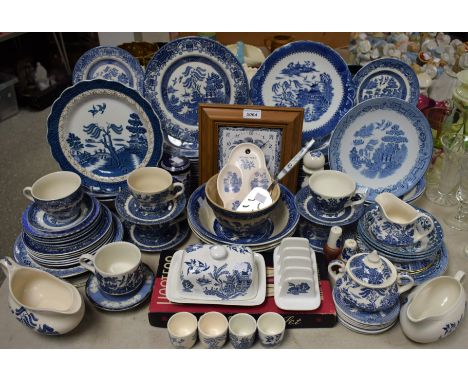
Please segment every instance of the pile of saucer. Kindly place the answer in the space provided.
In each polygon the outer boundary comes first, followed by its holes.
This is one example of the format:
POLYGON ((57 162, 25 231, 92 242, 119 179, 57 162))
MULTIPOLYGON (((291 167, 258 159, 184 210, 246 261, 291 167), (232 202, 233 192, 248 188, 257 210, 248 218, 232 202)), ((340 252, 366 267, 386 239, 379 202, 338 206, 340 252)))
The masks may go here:
POLYGON ((240 236, 238 233, 221 226, 207 200, 205 192, 206 185, 204 184, 195 190, 189 199, 187 206, 187 213, 188 223, 193 232, 201 241, 211 244, 219 243, 226 244, 236 244, 248 246, 255 252, 264 252, 272 249, 279 245, 282 239, 293 235, 299 220, 299 215, 294 200, 294 195, 285 187, 281 185, 281 195, 277 205, 268 219, 265 227, 252 234, 240 236))
POLYGON ((198 143, 196 144, 181 141, 170 136, 168 136, 164 147, 164 151, 174 156, 185 157, 190 161, 190 193, 198 187, 199 179, 200 176, 199 159, 198 143))
POLYGON ((186 204, 186 199, 184 194, 183 194, 168 202, 166 208, 153 211, 142 209, 140 204, 128 188, 124 188, 117 196, 115 200, 115 206, 116 210, 123 222, 125 229, 125 239, 135 244, 141 251, 148 252, 158 252, 175 248, 189 236, 190 230, 187 224, 184 211, 186 204))
POLYGON ((434 216, 419 208, 414 207, 418 211, 430 216, 434 224, 434 228, 431 233, 427 236, 427 242, 423 245, 419 242, 408 245, 388 244, 376 238, 370 228, 374 221, 381 213, 378 205, 370 205, 358 223, 356 240, 361 251, 369 252, 375 249, 383 256, 392 261, 401 273, 406 273, 412 276, 416 284, 420 284, 444 273, 448 265, 448 252, 444 242, 444 234, 441 225, 434 216))
POLYGON ((101 247, 110 242, 123 240, 123 227, 118 219, 107 207, 103 205, 94 197, 84 193, 80 208, 80 214, 71 221, 58 221, 41 210, 36 203, 31 203, 25 210, 22 216, 22 222, 23 230, 15 242, 14 253, 15 260, 21 265, 42 269, 57 277, 66 278, 77 276, 87 271, 79 265, 79 256, 88 253, 93 254, 101 247))

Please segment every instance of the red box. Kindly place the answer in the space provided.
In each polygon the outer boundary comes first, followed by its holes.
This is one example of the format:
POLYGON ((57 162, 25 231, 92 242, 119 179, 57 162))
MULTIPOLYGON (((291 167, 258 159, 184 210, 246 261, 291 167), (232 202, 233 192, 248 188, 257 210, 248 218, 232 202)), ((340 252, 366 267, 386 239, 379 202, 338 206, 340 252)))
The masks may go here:
MULTIPOLYGON (((318 309, 311 311, 302 311, 298 312, 281 310, 276 306, 272 292, 273 281, 273 277, 267 277, 267 290, 271 290, 271 295, 268 294, 263 304, 256 306, 228 306, 203 304, 184 304, 172 303, 167 300, 165 291, 168 271, 173 252, 171 251, 165 251, 161 253, 150 303, 148 316, 150 324, 157 327, 166 327, 168 319, 175 313, 182 311, 190 312, 194 314, 198 317, 209 311, 217 311, 224 314, 228 317, 237 313, 248 313, 257 318, 263 313, 268 312, 276 312, 282 315, 285 319, 287 324, 287 328, 299 328, 332 327, 336 324, 336 312, 332 297, 331 288, 328 278, 327 265, 325 258, 322 253, 316 253, 317 261, 319 270, 321 298, 321 304, 318 309)), ((267 274, 272 274, 272 254, 264 254, 267 270, 267 274)))

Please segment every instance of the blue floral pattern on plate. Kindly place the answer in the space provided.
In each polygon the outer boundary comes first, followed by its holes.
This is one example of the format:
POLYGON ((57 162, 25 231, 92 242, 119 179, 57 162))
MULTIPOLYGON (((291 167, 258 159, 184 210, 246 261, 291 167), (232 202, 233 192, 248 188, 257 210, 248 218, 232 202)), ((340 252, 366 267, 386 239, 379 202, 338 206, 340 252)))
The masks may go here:
POLYGON ((170 222, 179 216, 185 208, 186 204, 186 199, 184 194, 183 194, 167 203, 167 207, 164 209, 159 209, 155 211, 145 210, 141 209, 139 203, 127 188, 125 188, 120 192, 115 200, 115 207, 117 212, 121 218, 129 222, 140 225, 158 225, 170 222))
POLYGON ((341 117, 353 106, 355 95, 355 86, 347 65, 337 52, 323 44, 310 41, 296 41, 279 48, 270 54, 251 80, 251 99, 253 104, 273 106, 301 107, 305 108, 305 118, 302 138, 303 142, 316 138, 325 136, 331 132, 341 117))
POLYGON ((80 81, 87 80, 101 79, 118 82, 126 86, 134 89, 143 95, 143 89, 144 71, 138 60, 131 54, 125 50, 117 47, 107 46, 98 46, 87 51, 79 58, 75 65, 73 72, 73 83, 75 84, 80 81))
POLYGON ((296 205, 301 216, 312 223, 328 226, 332 226, 336 225, 343 226, 351 224, 357 221, 361 217, 365 210, 364 204, 348 207, 337 213, 326 213, 318 208, 312 198, 309 187, 304 187, 298 191, 295 197, 296 205))
POLYGON ((159 122, 150 105, 139 93, 117 82, 101 80, 81 81, 65 90, 55 102, 48 120, 48 140, 53 155, 63 170, 74 171, 82 177, 82 184, 96 192, 101 188, 107 191, 115 191, 124 186, 129 173, 139 167, 157 165, 162 155, 163 137, 159 122))
POLYGON ((356 97, 357 103, 370 99, 381 97, 395 97, 415 105, 417 104, 419 97, 419 83, 416 74, 410 66, 399 59, 387 58, 384 58, 372 61, 367 64, 357 72, 353 79, 357 87, 356 97))
POLYGON ((377 98, 362 102, 349 111, 339 122, 331 135, 329 150, 329 161, 331 169, 344 172, 353 177, 358 185, 369 189, 366 201, 373 201, 377 195, 383 192, 390 192, 398 196, 403 195, 414 187, 423 176, 431 161, 433 144, 431 129, 425 117, 415 106, 396 98, 377 98))
POLYGON ((236 57, 226 48, 217 42, 210 39, 198 37, 187 37, 178 39, 168 43, 158 50, 147 66, 144 83, 145 94, 159 118, 166 134, 184 142, 198 142, 198 104, 204 102, 234 104, 248 104, 248 82, 245 72, 236 57))

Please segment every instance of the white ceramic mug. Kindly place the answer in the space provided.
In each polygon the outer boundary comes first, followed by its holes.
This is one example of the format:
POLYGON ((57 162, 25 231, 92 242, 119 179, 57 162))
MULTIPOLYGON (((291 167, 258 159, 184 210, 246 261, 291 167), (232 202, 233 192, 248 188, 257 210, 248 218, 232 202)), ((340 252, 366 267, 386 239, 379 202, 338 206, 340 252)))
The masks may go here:
POLYGON ((204 347, 212 349, 217 349, 223 347, 227 339, 228 325, 228 321, 226 317, 222 314, 218 312, 213 312, 206 313, 200 317, 198 324, 198 331, 200 340, 204 347))
POLYGON ((125 295, 134 291, 140 287, 143 281, 143 273, 140 249, 133 244, 126 242, 114 242, 105 245, 98 250, 95 255, 87 254, 82 255, 79 260, 81 266, 87 269, 96 275, 100 290, 110 295, 125 295))
POLYGON ((356 182, 348 175, 342 172, 333 170, 325 170, 314 173, 309 179, 309 186, 312 198, 314 203, 318 209, 324 212, 333 213, 343 210, 344 208, 361 204, 365 201, 366 194, 356 192, 356 182))
POLYGON ((193 347, 196 342, 197 338, 197 318, 192 313, 186 312, 178 312, 170 317, 167 324, 167 328, 170 340, 172 345, 177 348, 183 348, 187 349, 193 347))
POLYGON ((129 189, 132 194, 138 201, 142 209, 151 211, 166 210, 168 203, 177 198, 184 193, 184 184, 179 182, 173 183, 172 175, 167 171, 161 168, 153 167, 143 167, 135 170, 130 173, 127 179, 127 184, 129 189))
POLYGON ((83 196, 83 192, 81 188, 81 180, 80 176, 73 172, 67 171, 60 171, 45 175, 34 182, 32 186, 23 188, 23 195, 28 199, 36 203, 45 212, 58 220, 65 220, 72 219, 78 216, 80 212, 80 204, 83 196))

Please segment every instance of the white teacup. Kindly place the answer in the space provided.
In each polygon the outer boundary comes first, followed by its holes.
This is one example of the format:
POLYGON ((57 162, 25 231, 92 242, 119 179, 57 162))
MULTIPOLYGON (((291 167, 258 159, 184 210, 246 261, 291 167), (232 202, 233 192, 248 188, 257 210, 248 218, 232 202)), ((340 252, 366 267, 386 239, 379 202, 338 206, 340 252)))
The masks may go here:
POLYGON ((80 176, 73 172, 67 171, 59 171, 44 176, 35 181, 31 187, 25 187, 22 194, 28 199, 36 203, 45 212, 58 220, 66 220, 74 218, 78 216, 80 212, 80 206, 83 195, 81 187, 81 180, 80 176))
POLYGON ((356 193, 356 182, 348 175, 342 172, 333 170, 324 170, 315 173, 309 177, 309 187, 313 201, 319 210, 329 213, 334 213, 342 210, 347 207, 362 204, 365 200, 366 195, 363 193, 356 193))
POLYGON ((270 347, 276 346, 282 342, 284 336, 286 325, 285 319, 279 314, 274 312, 268 312, 263 314, 258 318, 257 323, 258 334, 261 342, 263 346, 270 347))
POLYGON ((140 249, 133 244, 126 242, 114 242, 105 245, 98 250, 95 255, 87 254, 82 255, 79 260, 81 266, 87 269, 96 275, 100 290, 110 295, 125 295, 133 292, 140 287, 143 281, 143 273, 140 249))
POLYGON ((185 348, 187 349, 193 347, 196 342, 197 338, 197 318, 192 313, 186 312, 178 312, 170 317, 167 324, 167 328, 170 340, 172 345, 177 348, 185 348))
POLYGON ((163 169, 155 167, 143 167, 135 170, 130 173, 127 179, 127 184, 130 191, 139 203, 142 209, 152 211, 167 210, 167 206, 169 202, 175 199, 184 193, 184 184, 179 182, 173 183, 172 175, 167 171, 163 169))
POLYGON ((218 312, 212 312, 206 313, 200 317, 198 324, 198 331, 200 340, 203 345, 204 346, 211 349, 217 349, 223 347, 227 339, 228 325, 228 321, 226 317, 222 314, 218 312))

